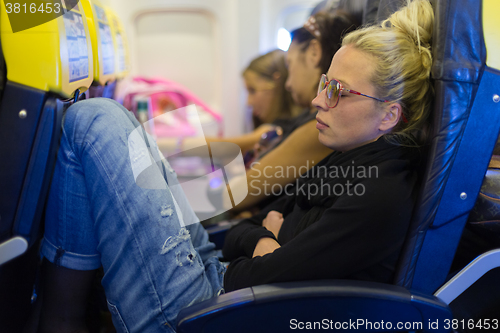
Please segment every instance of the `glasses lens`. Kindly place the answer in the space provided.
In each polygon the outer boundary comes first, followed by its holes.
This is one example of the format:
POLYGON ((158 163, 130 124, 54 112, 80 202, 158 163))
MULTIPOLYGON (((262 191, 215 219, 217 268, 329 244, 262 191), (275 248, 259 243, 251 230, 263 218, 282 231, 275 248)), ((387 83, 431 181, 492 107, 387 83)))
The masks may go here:
POLYGON ((327 93, 327 103, 329 107, 335 107, 338 101, 339 95, 340 86, 339 82, 333 79, 332 79, 328 86, 327 93))
POLYGON ((323 74, 321 77, 318 87, 317 95, 318 95, 322 92, 325 87, 326 81, 326 76, 323 74))

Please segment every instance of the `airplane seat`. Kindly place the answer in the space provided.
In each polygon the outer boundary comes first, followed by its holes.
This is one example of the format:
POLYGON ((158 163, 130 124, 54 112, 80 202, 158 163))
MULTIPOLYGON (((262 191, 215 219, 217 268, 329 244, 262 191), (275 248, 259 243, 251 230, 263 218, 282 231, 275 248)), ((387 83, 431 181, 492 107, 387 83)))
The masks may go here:
POLYGON ((84 11, 74 1, 63 16, 35 26, 21 28, 10 22, 2 0, 0 12, 0 34, 2 57, 5 61, 1 77, 3 94, 0 103, 0 222, 0 317, 1 331, 10 332, 21 331, 27 322, 36 295, 33 288, 39 262, 38 247, 43 229, 44 208, 55 163, 64 111, 84 94, 93 80, 92 51, 84 11), (73 47, 78 43, 80 48, 73 47))
MULTIPOLYGON (((488 34, 493 27, 486 11, 500 10, 491 0, 487 0, 471 3, 461 0, 435 1, 435 26, 433 38, 433 60, 432 75, 436 93, 432 123, 432 140, 428 148, 430 152, 422 188, 402 258, 403 258, 396 280, 396 284, 426 292, 432 292, 445 281, 463 228, 474 205, 498 136, 499 128, 495 112, 498 108, 496 97, 499 85, 498 72, 491 60, 495 58, 494 50, 488 34), (476 22, 483 22, 483 27, 478 26, 476 22)), ((388 1, 381 0, 381 8, 388 8, 382 5, 388 1)))
MULTIPOLYGON (((475 1, 459 0, 434 0, 435 21, 432 46, 433 58, 432 77, 436 94, 429 129, 429 143, 424 147, 427 155, 415 210, 392 285, 343 280, 279 283, 242 289, 183 309, 178 316, 178 332, 202 331, 207 332, 255 331, 270 332, 286 329, 291 318, 307 321, 321 321, 324 317, 339 322, 375 318, 392 321, 418 321, 423 323, 422 331, 447 331, 443 325, 435 329, 427 324, 429 320, 450 321, 453 317, 449 304, 490 268, 500 263, 498 250, 486 253, 445 284, 467 218, 475 203, 500 130, 500 58, 496 31, 500 31, 495 15, 500 11, 500 4, 492 0, 475 1)), ((383 0, 367 1, 367 9, 377 8, 377 17, 383 18, 387 9, 401 1, 383 0)))
MULTIPOLYGON (((88 35, 92 46, 93 80, 87 91, 88 98, 97 98, 101 97, 113 99, 115 96, 115 89, 118 80, 122 79, 128 75, 129 63, 128 52, 126 38, 123 27, 117 15, 110 7, 106 6, 99 0, 80 0, 81 5, 85 15, 88 28, 88 35)), ((99 331, 103 321, 102 317, 109 314, 101 281, 103 273, 102 268, 97 272, 93 282, 88 302, 86 323, 91 331, 99 331)), ((41 280, 50 278, 42 273, 40 277, 41 280)))
POLYGON ((98 1, 92 1, 93 6, 86 5, 86 12, 92 12, 94 29, 90 33, 96 35, 94 41, 93 47, 99 50, 95 59, 95 66, 94 81, 93 85, 89 88, 90 98, 97 97, 116 99, 116 90, 118 82, 128 76, 130 66, 128 45, 126 35, 121 21, 115 12, 108 6, 104 6, 98 1), (98 64, 102 64, 100 69, 98 64))
POLYGON ((470 214, 459 244, 452 266, 451 272, 456 272, 463 268, 476 257, 483 253, 500 247, 500 136, 494 150, 490 161, 476 202, 470 214))
POLYGON ((482 184, 478 198, 470 215, 467 224, 467 229, 479 236, 483 239, 488 250, 495 248, 500 248, 500 137, 499 137, 482 184))
POLYGON ((113 40, 115 59, 115 70, 116 78, 114 81, 107 84, 102 97, 117 99, 117 87, 118 83, 129 75, 130 65, 130 57, 127 36, 121 20, 113 9, 106 5, 105 10, 110 22, 111 33, 113 40))
MULTIPOLYGON (((7 74, 6 70, 5 59, 0 47, 0 102, 3 96, 3 91, 4 91, 7 79, 7 74)), ((0 46, 1 44, 1 35, 0 37, 0 46)))
MULTIPOLYGON (((459 243, 450 271, 452 276, 461 276, 456 273, 463 269, 477 257, 481 258, 484 253, 500 248, 500 137, 499 137, 482 184, 481 189, 473 209, 470 214, 459 243)), ((476 321, 480 318, 500 318, 500 289, 497 283, 500 279, 500 267, 492 267, 492 269, 485 273, 471 286, 449 304, 456 318, 476 321)))

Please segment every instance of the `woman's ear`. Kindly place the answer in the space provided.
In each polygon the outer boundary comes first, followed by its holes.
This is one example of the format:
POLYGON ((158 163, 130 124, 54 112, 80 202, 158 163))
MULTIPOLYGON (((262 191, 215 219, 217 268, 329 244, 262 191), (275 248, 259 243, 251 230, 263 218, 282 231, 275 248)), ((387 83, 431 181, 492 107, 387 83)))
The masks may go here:
POLYGON ((316 39, 312 39, 306 51, 306 63, 314 68, 318 67, 322 56, 322 48, 320 42, 316 39))
POLYGON ((400 120, 402 116, 402 108, 400 104, 398 103, 391 103, 391 104, 387 106, 384 108, 385 112, 384 118, 382 120, 380 124, 379 130, 385 132, 390 132, 390 130, 396 126, 400 120))

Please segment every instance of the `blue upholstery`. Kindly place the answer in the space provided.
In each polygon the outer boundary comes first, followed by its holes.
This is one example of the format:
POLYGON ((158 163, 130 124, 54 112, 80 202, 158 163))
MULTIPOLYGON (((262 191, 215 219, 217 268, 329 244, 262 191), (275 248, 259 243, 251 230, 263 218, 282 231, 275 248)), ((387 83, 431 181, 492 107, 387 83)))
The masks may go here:
POLYGON ((14 235, 23 236, 31 246, 37 237, 41 217, 50 179, 51 170, 54 165, 61 125, 62 113, 62 108, 58 109, 56 99, 48 98, 46 93, 14 84, 8 83, 6 87, 0 110, 0 139, 4 144, 0 148, 0 171, 0 186, 2 190, 0 194, 0 215, 2 219, 0 226, 0 242, 14 235), (19 116, 20 110, 25 110, 26 115, 25 119, 19 116))
POLYGON ((27 253, 0 266, 0 284, 2 288, 1 306, 0 319, 3 329, 19 329, 26 320, 31 308, 33 288, 35 281, 38 258, 38 249, 37 245, 41 238, 43 213, 52 173, 55 163, 60 134, 63 111, 69 102, 64 103, 48 93, 13 83, 7 82, 4 91, 0 109, 0 171, 0 243, 19 235, 29 243, 27 253), (19 116, 23 109, 26 116, 19 116))
POLYGON ((320 327, 349 329, 362 331, 384 322, 386 327, 396 328, 397 322, 422 324, 423 332, 444 332, 443 326, 438 329, 431 329, 428 325, 428 317, 441 322, 451 318, 451 310, 435 297, 409 293, 405 288, 377 283, 376 282, 340 281, 325 281, 280 283, 241 289, 195 305, 181 311, 179 315, 178 333, 197 332, 280 332, 299 328, 309 322, 322 323, 320 327))
POLYGON ((482 31, 478 22, 481 22, 481 1, 453 0, 434 1, 435 17, 432 76, 435 81, 436 98, 434 103, 433 138, 430 146, 429 159, 417 207, 404 250, 395 283, 410 288, 428 293, 434 292, 445 281, 463 229, 469 213, 475 202, 499 132, 500 116, 499 105, 492 100, 494 91, 499 92, 500 79, 496 73, 485 66, 486 53, 482 31))

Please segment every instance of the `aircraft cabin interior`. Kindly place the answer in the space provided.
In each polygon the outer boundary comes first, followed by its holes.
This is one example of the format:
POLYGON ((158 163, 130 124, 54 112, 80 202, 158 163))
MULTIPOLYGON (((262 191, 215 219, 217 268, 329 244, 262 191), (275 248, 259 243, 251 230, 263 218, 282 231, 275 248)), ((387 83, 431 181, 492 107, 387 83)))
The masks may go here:
POLYGON ((495 332, 500 330, 500 43, 500 0, 0 0, 0 332, 40 333, 53 332, 168 332, 191 333, 320 331, 383 332, 495 332))

